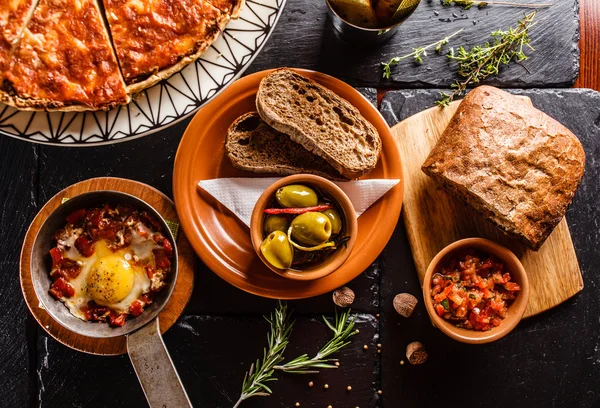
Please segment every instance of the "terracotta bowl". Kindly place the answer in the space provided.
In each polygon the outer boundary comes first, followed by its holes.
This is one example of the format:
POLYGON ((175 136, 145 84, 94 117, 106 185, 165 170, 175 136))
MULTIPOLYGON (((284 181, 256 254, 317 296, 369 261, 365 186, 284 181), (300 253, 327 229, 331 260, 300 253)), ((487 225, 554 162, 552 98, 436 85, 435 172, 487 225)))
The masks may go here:
POLYGON ((491 342, 499 339, 506 335, 515 328, 521 319, 527 306, 529 295, 529 284, 526 272, 518 258, 508 249, 492 241, 481 238, 467 238, 455 242, 447 246, 436 255, 428 267, 423 280, 423 295, 426 308, 435 325, 448 336, 458 341, 471 344, 481 344, 491 342), (458 251, 471 248, 492 254, 504 262, 511 274, 511 279, 522 287, 512 304, 508 307, 507 316, 499 326, 485 332, 459 328, 437 315, 434 309, 432 299, 430 295, 432 276, 449 256, 458 251))
POLYGON ((251 219, 250 230, 252 244, 258 256, 269 269, 285 278, 296 280, 315 280, 331 274, 343 264, 349 256, 356 241, 358 228, 355 210, 349 198, 337 185, 322 177, 305 174, 300 174, 282 178, 266 189, 259 198, 254 208, 251 219), (275 268, 265 259, 260 250, 260 246, 263 239, 263 211, 271 203, 276 192, 279 188, 293 184, 301 184, 319 189, 337 202, 345 220, 346 233, 350 238, 345 246, 339 248, 324 262, 313 267, 301 270, 289 269, 286 270, 275 268))

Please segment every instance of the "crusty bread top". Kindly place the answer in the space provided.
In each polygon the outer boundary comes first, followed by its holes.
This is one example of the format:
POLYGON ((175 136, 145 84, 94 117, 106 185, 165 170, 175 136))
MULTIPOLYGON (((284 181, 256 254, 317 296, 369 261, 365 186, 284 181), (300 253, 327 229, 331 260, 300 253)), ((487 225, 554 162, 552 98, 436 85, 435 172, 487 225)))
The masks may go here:
POLYGON ((533 249, 537 250, 563 217, 581 181, 585 165, 585 153, 577 137, 557 121, 535 108, 525 100, 491 86, 480 86, 468 94, 462 102, 436 145, 422 166, 422 170, 454 191, 511 235, 518 237, 533 249))
POLYGON ((290 138, 311 152, 323 158, 345 177, 352 179, 357 178, 369 172, 376 166, 381 148, 381 140, 374 126, 366 120, 354 106, 325 87, 289 69, 283 68, 274 71, 261 80, 256 100, 257 109, 262 119, 274 128, 290 136, 290 138))
POLYGON ((272 128, 265 123, 256 112, 251 112, 238 117, 228 129, 225 147, 227 154, 234 167, 244 170, 262 173, 271 173, 285 175, 308 173, 335 180, 345 180, 342 176, 330 165, 323 159, 309 152, 300 145, 294 142, 286 135, 272 128))

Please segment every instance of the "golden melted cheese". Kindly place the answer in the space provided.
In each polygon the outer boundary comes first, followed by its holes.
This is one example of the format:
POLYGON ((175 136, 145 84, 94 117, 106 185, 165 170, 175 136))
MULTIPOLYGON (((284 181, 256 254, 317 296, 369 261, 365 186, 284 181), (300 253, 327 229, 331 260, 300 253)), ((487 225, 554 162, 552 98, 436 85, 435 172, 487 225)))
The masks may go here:
POLYGON ((3 73, 8 66, 12 49, 20 36, 29 17, 34 5, 34 0, 0 0, 0 76, 3 76, 3 73))
POLYGON ((56 101, 65 105, 84 105, 96 110, 113 102, 125 103, 129 100, 97 5, 94 0, 41 0, 35 12, 11 61, 6 77, 10 81, 12 90, 19 98, 27 99, 56 101))
POLYGON ((105 9, 117 55, 126 83, 131 84, 145 79, 149 76, 176 64, 183 58, 204 49, 220 31, 220 22, 225 21, 223 13, 208 2, 201 0, 104 0, 105 9))

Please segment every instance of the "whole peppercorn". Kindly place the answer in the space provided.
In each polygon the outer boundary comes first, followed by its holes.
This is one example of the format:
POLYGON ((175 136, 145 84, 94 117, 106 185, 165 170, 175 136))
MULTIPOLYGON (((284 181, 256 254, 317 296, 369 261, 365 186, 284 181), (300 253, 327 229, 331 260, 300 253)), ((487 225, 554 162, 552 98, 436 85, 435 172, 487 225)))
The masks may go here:
POLYGON ((334 291, 332 296, 333 298, 333 302, 338 306, 343 308, 348 307, 354 302, 355 296, 354 292, 349 288, 345 286, 339 288, 334 291))
POLYGON ((402 293, 395 296, 393 300, 393 305, 398 314, 402 315, 402 316, 407 318, 411 316, 418 301, 413 295, 406 293, 402 293))
POLYGON ((421 364, 427 361, 428 355, 425 349, 425 346, 420 342, 416 341, 409 344, 406 349, 406 355, 409 362, 414 365, 421 364))

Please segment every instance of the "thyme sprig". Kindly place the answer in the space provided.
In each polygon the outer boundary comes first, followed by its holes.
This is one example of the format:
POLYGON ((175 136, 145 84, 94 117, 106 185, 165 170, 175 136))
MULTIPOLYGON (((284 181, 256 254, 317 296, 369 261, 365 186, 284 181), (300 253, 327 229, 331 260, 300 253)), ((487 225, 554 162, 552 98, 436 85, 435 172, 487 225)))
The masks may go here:
POLYGON ((269 323, 271 327, 268 337, 268 347, 264 349, 262 361, 257 359, 256 363, 253 363, 244 378, 240 396, 233 408, 237 408, 243 401, 254 396, 268 396, 272 394, 272 390, 268 387, 266 383, 271 381, 275 381, 274 372, 274 367, 284 359, 283 354, 288 343, 290 335, 293 325, 287 312, 287 305, 280 302, 275 310, 270 316, 265 318, 269 323))
POLYGON ((334 323, 330 323, 324 316, 323 319, 329 328, 333 331, 334 335, 320 350, 315 357, 310 358, 305 354, 283 365, 277 365, 284 360, 283 354, 289 342, 293 324, 287 311, 287 305, 279 302, 277 308, 269 317, 264 317, 270 323, 270 331, 268 335, 268 347, 263 350, 263 359, 252 364, 244 379, 240 396, 233 408, 237 408, 246 399, 256 396, 269 396, 273 392, 266 383, 276 380, 275 370, 296 374, 318 373, 319 368, 338 368, 333 364, 337 359, 327 358, 351 343, 347 340, 356 333, 354 319, 349 318, 350 310, 346 310, 339 315, 336 309, 334 323))
POLYGON ((454 4, 461 7, 465 10, 467 10, 474 6, 481 8, 487 7, 489 5, 496 5, 513 7, 534 8, 543 8, 553 6, 549 3, 519 3, 515 2, 493 1, 462 0, 442 0, 442 5, 447 6, 454 4))
POLYGON ((289 362, 282 365, 275 366, 274 369, 290 373, 301 374, 315 374, 319 372, 318 369, 325 368, 330 368, 334 369, 338 366, 331 364, 339 360, 328 357, 349 344, 348 339, 357 333, 354 329, 354 318, 349 318, 350 310, 343 311, 339 316, 336 309, 334 322, 333 326, 324 316, 323 319, 327 326, 333 331, 334 335, 321 349, 312 359, 306 353, 289 362))
POLYGON ((391 79, 391 67, 398 64, 401 61, 408 58, 413 57, 416 63, 423 63, 423 56, 427 56, 427 50, 435 46, 435 51, 439 53, 441 52, 443 46, 447 44, 451 38, 455 36, 459 33, 465 29, 460 29, 454 33, 438 41, 428 45, 421 47, 413 48, 413 52, 406 55, 401 56, 392 58, 386 63, 382 62, 383 70, 383 77, 387 79, 391 79))
POLYGON ((447 57, 458 63, 458 74, 466 80, 457 81, 450 86, 454 90, 450 93, 442 92, 441 98, 435 103, 440 106, 446 106, 457 97, 463 94, 470 83, 477 83, 492 75, 497 75, 501 65, 506 65, 513 61, 522 62, 528 58, 524 51, 525 46, 534 52, 535 50, 530 44, 529 29, 535 25, 533 21, 537 11, 534 11, 524 16, 523 20, 519 20, 516 28, 510 27, 507 31, 497 30, 490 34, 495 39, 491 45, 488 41, 482 45, 477 45, 468 50, 461 46, 456 53, 452 47, 447 57))

